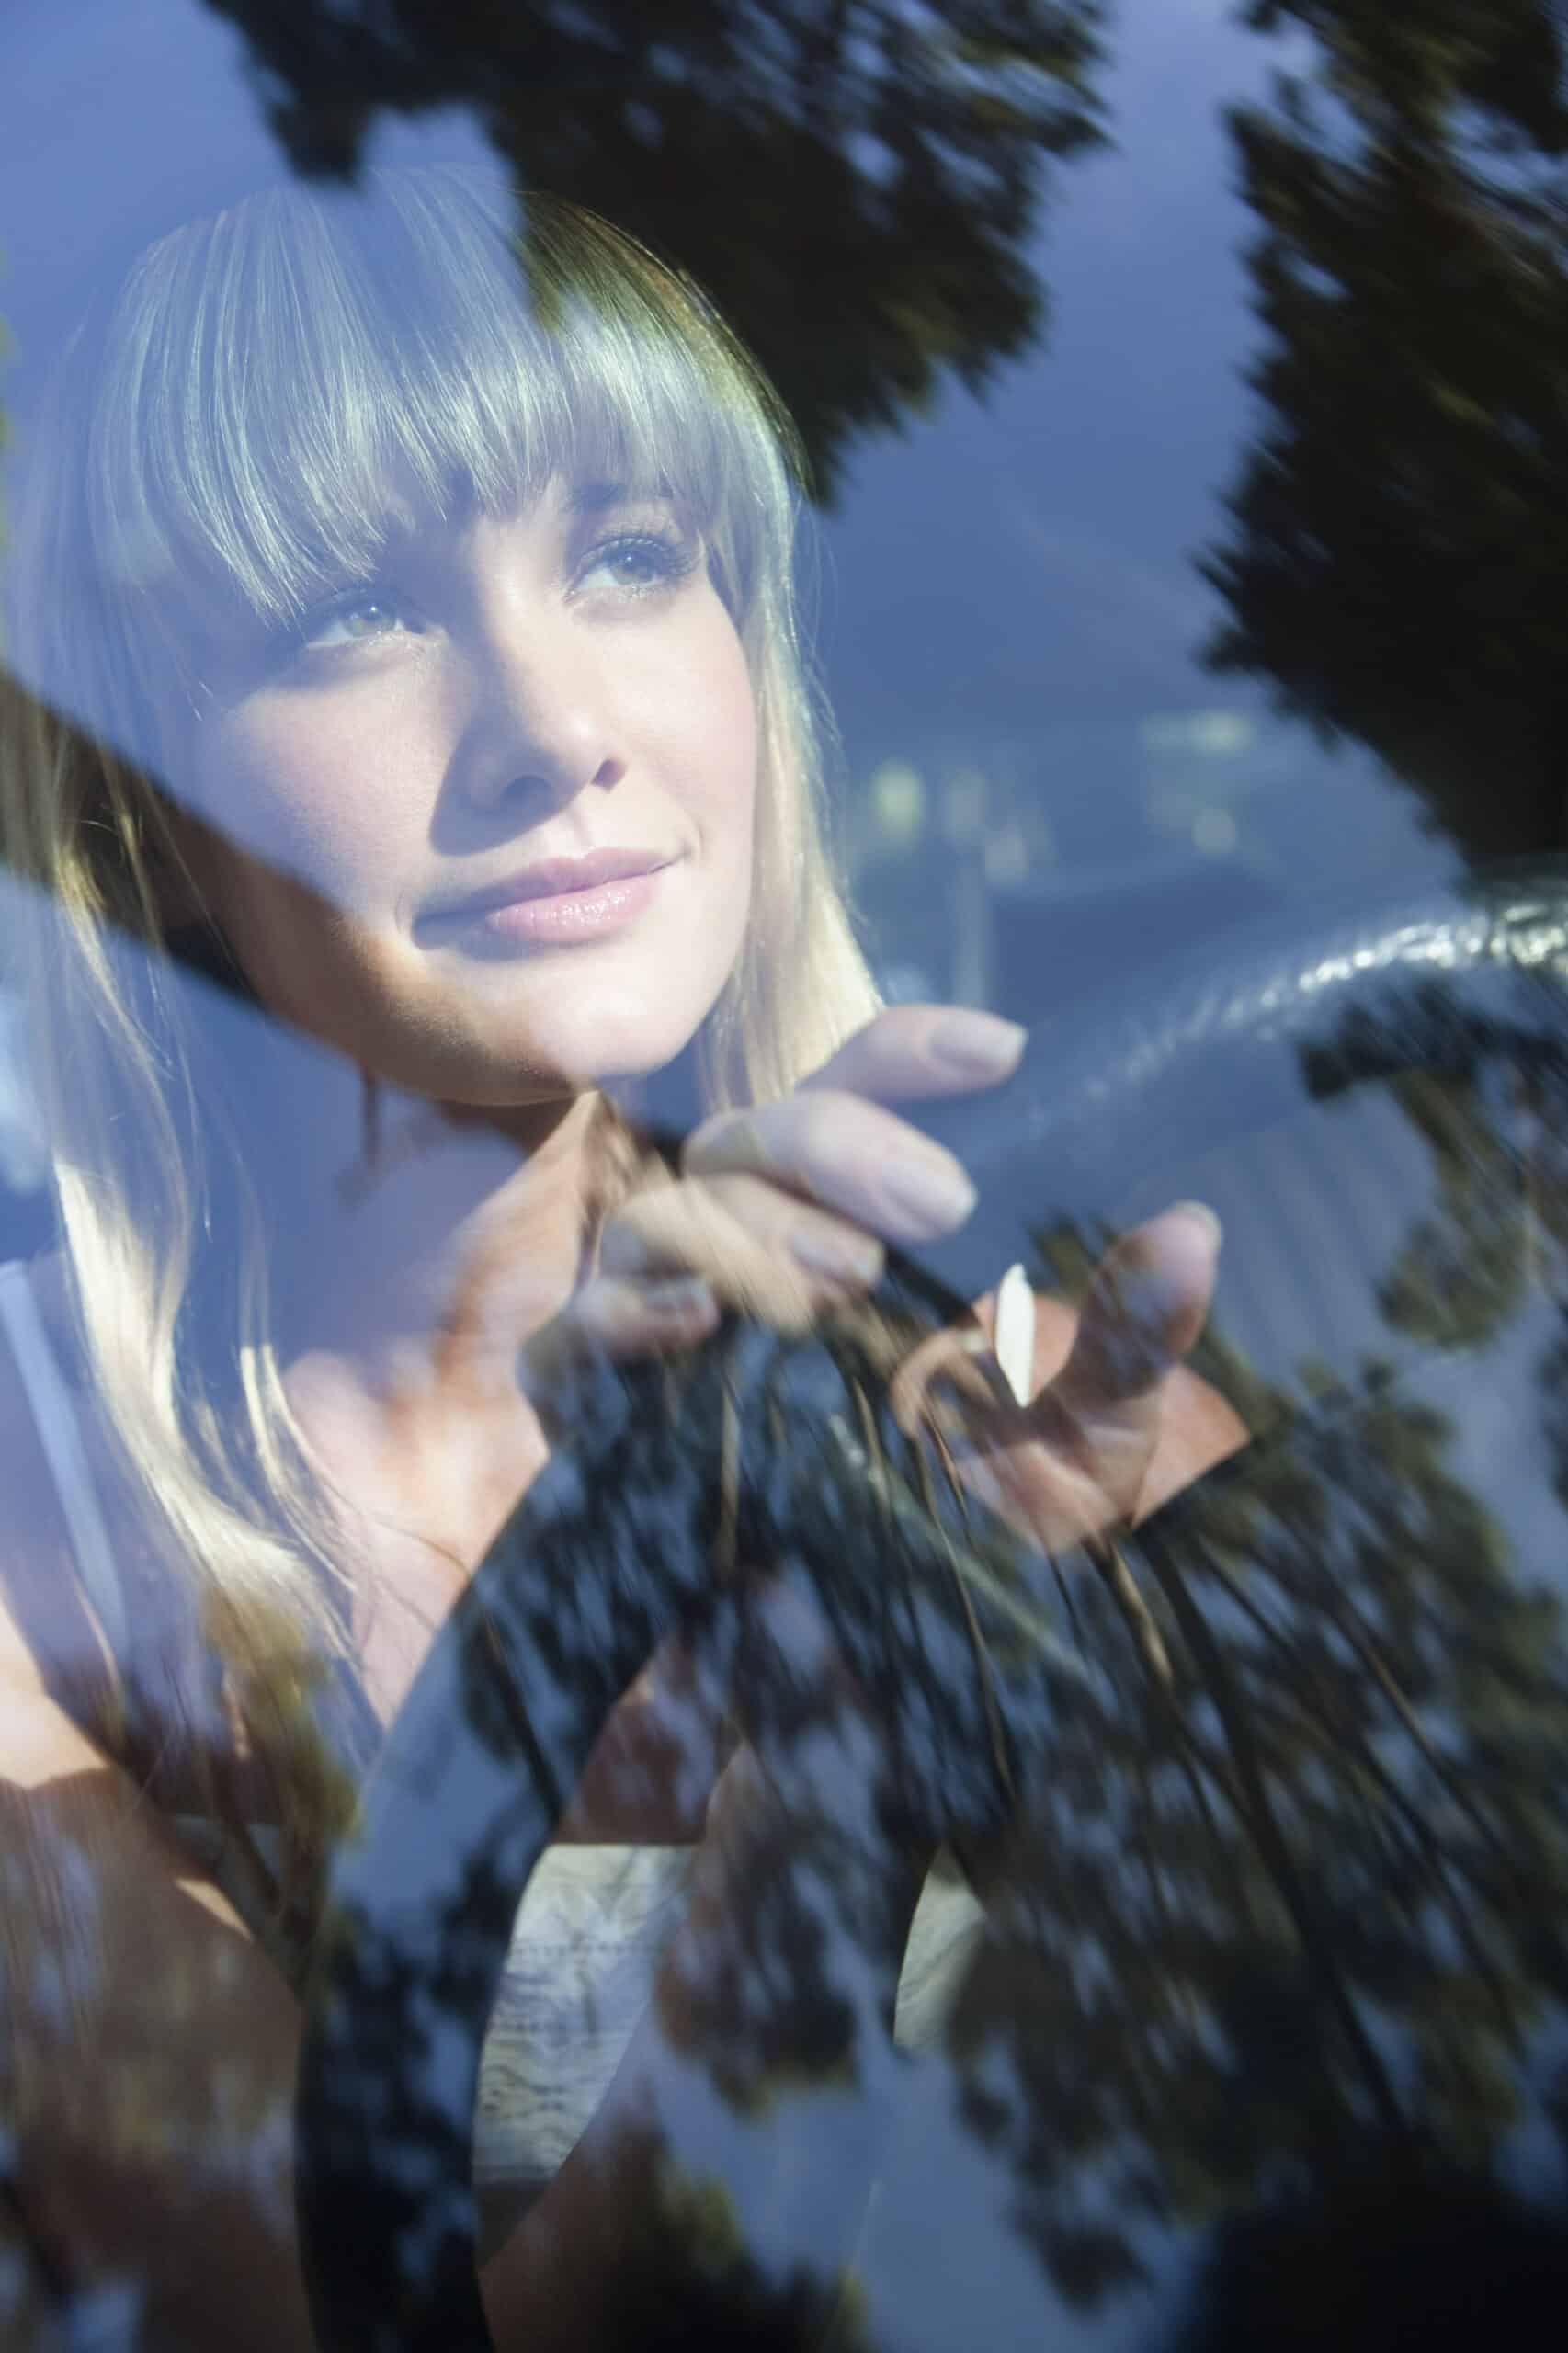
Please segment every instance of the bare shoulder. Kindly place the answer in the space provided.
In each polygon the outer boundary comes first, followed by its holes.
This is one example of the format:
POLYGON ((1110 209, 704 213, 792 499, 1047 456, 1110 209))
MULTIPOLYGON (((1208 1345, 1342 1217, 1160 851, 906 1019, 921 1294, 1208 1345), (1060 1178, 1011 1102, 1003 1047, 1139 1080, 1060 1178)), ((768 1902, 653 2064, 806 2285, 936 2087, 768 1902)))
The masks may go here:
MULTIPOLYGON (((66 1523, 17 1361, 0 1334, 0 2012, 6 2020, 0 2117, 18 2210, 49 2254, 52 2278, 73 2294, 134 2280, 144 2300, 138 2344, 305 2347, 312 2341, 289 2226, 289 2117, 297 2055, 297 2010, 288 1987, 216 1884, 194 1864, 137 1778, 93 1739, 88 1714, 70 1705, 60 1671, 98 1641, 76 1594, 66 1523)), ((48 1277, 34 1298, 50 1328, 48 1277)))

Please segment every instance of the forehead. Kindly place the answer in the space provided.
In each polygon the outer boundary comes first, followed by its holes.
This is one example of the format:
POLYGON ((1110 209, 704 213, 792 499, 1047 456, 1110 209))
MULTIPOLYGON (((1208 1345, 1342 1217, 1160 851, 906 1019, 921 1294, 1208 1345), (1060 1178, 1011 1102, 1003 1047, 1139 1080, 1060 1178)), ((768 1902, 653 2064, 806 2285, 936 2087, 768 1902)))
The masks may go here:
POLYGON ((449 525, 468 512, 509 513, 537 499, 551 481, 618 483, 627 494, 668 494, 702 523, 769 467, 745 399, 693 328, 612 285, 540 299, 516 254, 494 233, 388 256, 385 223, 333 222, 333 233, 304 235, 291 214, 265 238, 208 238, 148 262, 123 298, 86 453, 96 537, 105 570, 127 588, 235 601, 266 620, 295 616, 333 580, 366 570, 395 538, 449 525))
POLYGON ((90 389, 81 391, 83 464, 70 502, 85 615, 102 613, 117 677, 108 730, 129 741, 151 714, 199 699, 200 681, 257 634, 293 627, 324 598, 472 514, 513 515, 557 481, 667 500, 705 540, 713 576, 738 625, 750 631, 788 563, 792 494, 769 413, 734 356, 676 287, 621 255, 582 287, 558 251, 555 289, 543 293, 500 224, 443 197, 434 226, 290 199, 275 218, 199 224, 147 256, 120 296, 90 389))

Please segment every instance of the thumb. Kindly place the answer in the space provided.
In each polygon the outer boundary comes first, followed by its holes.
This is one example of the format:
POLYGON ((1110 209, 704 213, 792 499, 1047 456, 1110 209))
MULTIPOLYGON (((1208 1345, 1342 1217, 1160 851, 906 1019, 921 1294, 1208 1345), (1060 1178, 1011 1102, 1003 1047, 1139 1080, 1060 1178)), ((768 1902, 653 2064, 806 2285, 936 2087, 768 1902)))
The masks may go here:
POLYGON ((1081 1307, 1077 1331, 1066 1364, 1032 1409, 1041 1431, 1073 1458, 1078 1470, 1100 1490, 1114 1517, 1128 1516, 1134 1510, 1158 1433, 1164 1379, 1192 1347, 1203 1327, 1211 1298, 1221 1238, 1220 1221, 1202 1204, 1183 1202, 1122 1237, 1102 1259, 1081 1307))

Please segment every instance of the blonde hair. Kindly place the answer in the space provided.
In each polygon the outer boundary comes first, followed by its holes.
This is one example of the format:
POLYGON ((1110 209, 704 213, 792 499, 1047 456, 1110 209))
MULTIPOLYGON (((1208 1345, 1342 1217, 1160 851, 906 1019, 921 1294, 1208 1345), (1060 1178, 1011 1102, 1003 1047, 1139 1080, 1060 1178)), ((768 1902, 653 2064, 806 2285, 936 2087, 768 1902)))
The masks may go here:
POLYGON ((5 855, 36 889, 17 951, 82 1345, 114 1448, 160 1558, 184 1597, 185 1649, 163 1665, 164 1695, 199 1755, 217 1749, 210 1658, 221 1659, 299 1859, 315 1853, 339 1803, 303 1725, 310 1684, 348 1642, 317 1484, 285 1396, 273 1336, 265 1229, 217 1065, 165 950, 162 874, 179 861, 155 772, 172 697, 202 694, 184 617, 214 598, 280 622, 372 563, 392 484, 439 513, 454 499, 511 512, 554 475, 611 481, 671 495, 699 529, 749 660, 760 725, 754 891, 744 949, 699 1041, 704 1095, 715 1106, 787 1089, 868 1016, 876 999, 823 837, 819 751, 791 604, 796 471, 790 429, 750 361, 695 290, 606 222, 570 206, 530 198, 520 241, 499 202, 466 174, 437 169, 374 176, 369 202, 281 188, 154 245, 63 354, 34 438, 14 561, 16 668, 29 691, 7 695, 0 800, 5 855))

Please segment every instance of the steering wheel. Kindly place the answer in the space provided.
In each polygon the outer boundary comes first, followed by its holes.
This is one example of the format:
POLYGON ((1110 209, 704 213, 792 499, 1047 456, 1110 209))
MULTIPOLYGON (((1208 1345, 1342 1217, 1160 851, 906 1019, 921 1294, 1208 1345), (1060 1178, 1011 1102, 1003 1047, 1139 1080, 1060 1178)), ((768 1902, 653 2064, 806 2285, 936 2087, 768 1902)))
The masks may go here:
MULTIPOLYGON (((1006 1814, 1017 1761, 1084 1667, 1036 1601, 1023 1546, 930 1472, 887 1406, 888 1336, 929 1328, 994 1279, 1026 1229, 1055 1214, 1093 1224, 1126 1194, 1129 1174, 1245 1138, 1323 1093, 1416 1069, 1470 1075, 1491 1058, 1561 1073, 1567 1063, 1568 864, 1540 862, 1414 902, 1246 935, 1207 969, 1172 972, 1040 1029, 1005 1090, 915 1114, 961 1153, 982 1188, 974 1226, 917 1264, 896 1254, 866 1314, 793 1340, 731 1318, 688 1361, 580 1373, 560 1410, 583 1442, 553 1459, 488 1554, 435 1643, 369 1779, 360 1824, 337 1856, 308 2004, 297 2104, 299 2223, 315 2325, 328 2353, 479 2349, 490 2343, 478 2295, 471 2167, 481 2049, 523 1891, 612 1707, 666 1636, 722 1640, 726 1559, 775 1563, 817 1597, 835 1643, 891 1726, 899 1823, 922 1839, 980 1832, 1006 1814)), ((759 1688, 750 1712, 767 1741, 771 1694, 759 1688)))

